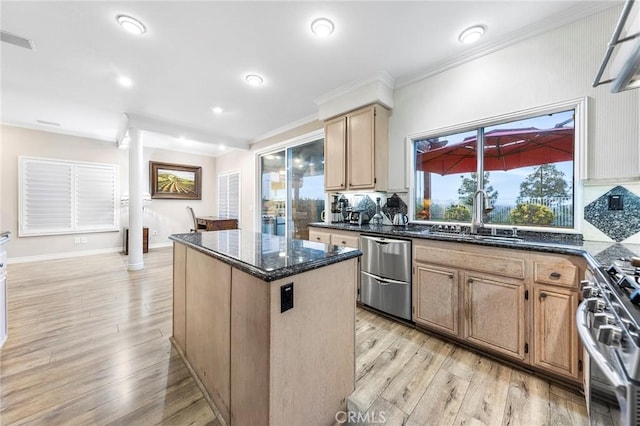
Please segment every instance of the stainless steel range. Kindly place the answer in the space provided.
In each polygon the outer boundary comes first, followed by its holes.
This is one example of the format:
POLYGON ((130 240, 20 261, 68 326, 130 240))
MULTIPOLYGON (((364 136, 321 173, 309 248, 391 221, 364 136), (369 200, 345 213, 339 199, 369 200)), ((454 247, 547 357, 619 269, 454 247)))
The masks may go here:
POLYGON ((577 311, 577 323, 580 337, 589 355, 588 376, 585 377, 585 393, 590 410, 595 400, 601 400, 617 406, 620 411, 620 424, 625 425, 640 425, 640 283, 640 268, 634 267, 626 260, 621 260, 606 268, 592 268, 588 270, 587 279, 582 282, 583 300, 577 311))

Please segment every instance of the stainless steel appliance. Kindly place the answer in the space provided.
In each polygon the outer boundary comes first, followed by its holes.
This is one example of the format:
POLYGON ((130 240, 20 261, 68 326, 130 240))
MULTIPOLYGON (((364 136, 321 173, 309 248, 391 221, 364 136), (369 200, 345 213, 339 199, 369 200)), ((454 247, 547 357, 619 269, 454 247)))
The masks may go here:
POLYGON ((577 325, 580 337, 589 356, 585 384, 585 393, 590 410, 594 401, 599 399, 609 403, 619 410, 621 425, 640 425, 640 286, 637 282, 640 278, 640 268, 632 267, 627 261, 618 261, 607 268, 589 267, 586 280, 582 282, 583 300, 577 310, 577 325))
POLYGON ((363 254, 361 260, 360 299, 362 303, 384 312, 411 321, 412 292, 411 287, 411 241, 385 238, 374 236, 360 236, 360 247, 363 254))

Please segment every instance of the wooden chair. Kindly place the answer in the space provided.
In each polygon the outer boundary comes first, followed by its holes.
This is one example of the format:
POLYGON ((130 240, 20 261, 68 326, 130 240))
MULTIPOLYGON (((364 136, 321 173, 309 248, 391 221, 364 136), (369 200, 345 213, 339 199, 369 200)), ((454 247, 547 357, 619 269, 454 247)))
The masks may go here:
POLYGON ((192 220, 193 227, 191 230, 190 228, 190 232, 198 232, 198 227, 196 217, 192 207, 188 206, 186 208, 192 220))

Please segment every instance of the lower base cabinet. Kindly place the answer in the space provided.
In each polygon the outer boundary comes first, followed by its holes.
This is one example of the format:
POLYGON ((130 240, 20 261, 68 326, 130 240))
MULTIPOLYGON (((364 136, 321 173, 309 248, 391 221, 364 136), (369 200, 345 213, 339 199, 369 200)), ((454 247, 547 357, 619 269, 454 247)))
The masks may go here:
POLYGON ((533 290, 533 302, 534 318, 533 331, 534 345, 533 364, 561 375, 572 377, 576 379, 580 378, 580 368, 581 361, 578 359, 580 352, 575 312, 579 302, 578 292, 567 289, 549 286, 534 285, 533 290))
POLYGON ((464 273, 464 307, 465 323, 463 337, 469 341, 486 347, 507 356, 523 361, 527 359, 525 336, 525 281, 512 280, 508 282, 506 278, 490 278, 469 273, 464 273))
POLYGON ((459 331, 458 309, 459 305, 459 295, 458 274, 456 270, 418 263, 416 267, 416 271, 414 279, 414 298, 415 302, 414 313, 414 321, 431 327, 447 334, 458 335, 459 331))
POLYGON ((571 255, 531 253, 524 251, 437 241, 414 240, 413 287, 413 320, 417 325, 510 360, 536 369, 563 381, 579 384, 583 376, 582 365, 583 352, 577 331, 575 315, 580 298, 579 281, 586 268, 584 259, 571 255))

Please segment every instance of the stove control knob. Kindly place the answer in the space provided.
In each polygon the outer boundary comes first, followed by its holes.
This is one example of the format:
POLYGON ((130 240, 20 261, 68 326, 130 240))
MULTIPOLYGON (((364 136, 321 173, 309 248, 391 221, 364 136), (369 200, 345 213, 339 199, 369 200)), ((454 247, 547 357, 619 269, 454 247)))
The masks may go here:
POLYGON ((581 280, 580 283, 581 288, 583 288, 589 286, 593 286, 593 283, 589 280, 581 280))
POLYGON ((594 297, 598 295, 598 289, 593 286, 590 285, 582 287, 582 294, 585 299, 594 297))
POLYGON ((612 325, 602 325, 598 330, 597 335, 598 341, 606 345, 615 347, 620 346, 621 340, 622 331, 619 327, 612 325))
POLYGON ((586 303, 586 307, 589 312, 596 312, 601 311, 603 310, 605 306, 605 302, 601 299, 596 297, 592 297, 592 298, 585 299, 584 303, 586 303))
POLYGON ((593 319, 593 327, 597 329, 601 327, 606 325, 610 325, 615 323, 615 319, 613 315, 606 313, 601 312, 599 313, 594 314, 593 319))

